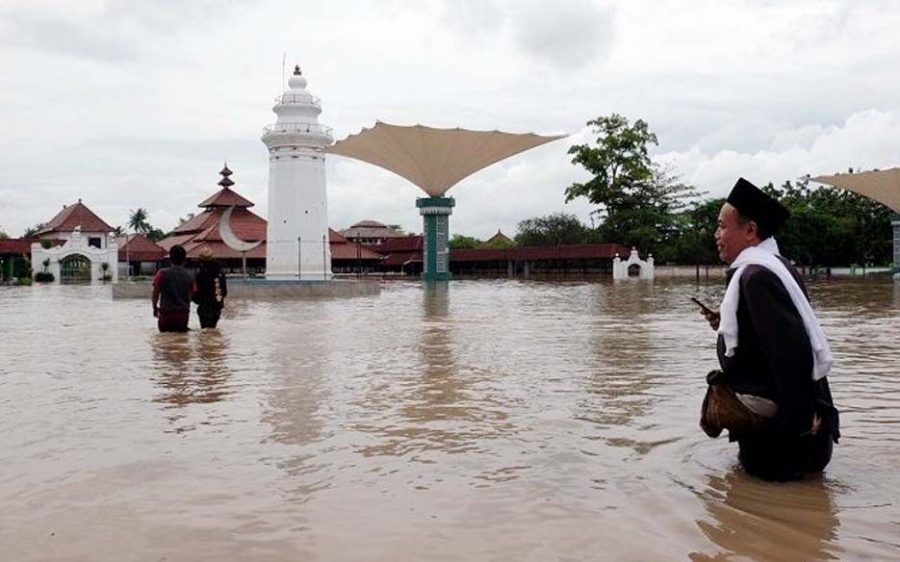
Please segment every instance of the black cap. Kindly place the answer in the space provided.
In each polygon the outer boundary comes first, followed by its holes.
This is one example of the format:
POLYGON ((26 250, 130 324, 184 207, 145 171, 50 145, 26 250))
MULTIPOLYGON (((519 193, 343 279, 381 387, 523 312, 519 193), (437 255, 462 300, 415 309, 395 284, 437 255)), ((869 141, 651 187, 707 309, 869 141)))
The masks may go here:
POLYGON ((768 195, 751 183, 743 178, 739 178, 727 198, 727 202, 738 210, 741 215, 756 222, 761 229, 771 234, 784 224, 790 214, 788 210, 775 199, 768 195))

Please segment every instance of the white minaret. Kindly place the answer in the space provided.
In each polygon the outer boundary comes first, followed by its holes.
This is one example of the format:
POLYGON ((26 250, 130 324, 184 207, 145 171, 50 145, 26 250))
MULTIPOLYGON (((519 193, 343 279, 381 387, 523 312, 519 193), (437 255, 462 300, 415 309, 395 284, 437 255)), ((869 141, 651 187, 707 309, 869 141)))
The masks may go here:
POLYGON ((320 101, 306 91, 307 82, 297 65, 288 82, 289 88, 277 99, 273 110, 277 116, 276 123, 265 127, 262 140, 269 150, 269 173, 266 278, 272 280, 326 280, 332 277, 328 228, 324 154, 320 151, 333 142, 331 129, 318 124, 318 117, 321 112, 320 101))

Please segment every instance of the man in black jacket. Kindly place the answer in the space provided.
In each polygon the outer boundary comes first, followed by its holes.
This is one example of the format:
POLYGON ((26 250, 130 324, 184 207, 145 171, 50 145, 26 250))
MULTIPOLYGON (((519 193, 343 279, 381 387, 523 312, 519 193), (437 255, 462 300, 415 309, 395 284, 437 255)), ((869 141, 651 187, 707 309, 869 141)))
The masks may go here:
POLYGON ((731 266, 727 274, 728 289, 719 312, 704 312, 711 326, 718 331, 717 350, 722 373, 710 378, 711 389, 704 404, 702 426, 713 437, 722 429, 708 422, 715 410, 722 407, 721 395, 730 398, 732 408, 741 409, 758 422, 751 426, 729 427, 726 423, 720 424, 729 430, 729 439, 739 443, 741 465, 750 473, 765 479, 786 480, 800 478, 807 473, 821 471, 830 461, 833 443, 839 439, 838 411, 834 408, 826 375, 831 365, 831 354, 815 315, 809 305, 804 283, 790 262, 780 255, 772 234, 787 220, 788 211, 775 200, 742 178, 736 184, 720 212, 715 237, 721 259, 731 266))

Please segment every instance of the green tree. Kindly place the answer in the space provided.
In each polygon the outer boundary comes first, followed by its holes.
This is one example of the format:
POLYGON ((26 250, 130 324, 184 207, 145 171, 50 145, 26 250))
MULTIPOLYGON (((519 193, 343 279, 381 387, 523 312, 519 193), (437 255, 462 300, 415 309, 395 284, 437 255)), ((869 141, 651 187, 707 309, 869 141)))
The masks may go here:
POLYGON ((165 238, 168 235, 160 229, 150 226, 145 234, 146 238, 153 242, 157 242, 165 238))
POLYGON ((5 231, 1 230, 0 231, 0 240, 5 240, 9 239, 9 236, 5 231))
POLYGON ((566 189, 566 202, 582 196, 598 207, 594 213, 602 220, 597 232, 602 240, 634 246, 644 251, 659 251, 670 239, 679 237, 681 226, 675 216, 697 197, 696 191, 653 162, 649 154, 649 147, 658 143, 656 135, 651 132, 646 122, 640 119, 631 124, 624 116, 614 114, 587 122, 597 137, 594 145, 573 145, 568 152, 573 155, 572 163, 583 167, 594 176, 585 183, 574 183, 566 189))
POLYGON ((142 208, 138 208, 130 211, 128 225, 135 233, 148 234, 152 228, 148 221, 148 214, 146 210, 142 208))
POLYGON ((676 232, 663 247, 659 248, 655 256, 659 261, 685 264, 714 265, 720 263, 714 239, 714 234, 717 227, 718 214, 725 201, 724 197, 693 202, 688 208, 675 215, 676 232))
POLYGON ((46 226, 46 223, 38 223, 33 226, 26 229, 23 234, 23 238, 29 238, 33 237, 41 230, 46 226))
POLYGON ((555 213, 547 215, 524 220, 518 223, 514 242, 521 246, 545 246, 586 243, 594 240, 592 233, 575 215, 564 213, 555 213))
POLYGON ((852 192, 828 186, 811 188, 805 179, 795 184, 787 181, 779 189, 770 184, 763 188, 778 199, 790 210, 791 216, 777 238, 784 254, 801 263, 814 266, 883 265, 890 263, 892 259, 891 227, 890 222, 891 212, 889 208, 875 201, 852 192))
POLYGON ((448 244, 450 249, 472 249, 477 247, 483 242, 476 238, 459 234, 454 234, 448 244))

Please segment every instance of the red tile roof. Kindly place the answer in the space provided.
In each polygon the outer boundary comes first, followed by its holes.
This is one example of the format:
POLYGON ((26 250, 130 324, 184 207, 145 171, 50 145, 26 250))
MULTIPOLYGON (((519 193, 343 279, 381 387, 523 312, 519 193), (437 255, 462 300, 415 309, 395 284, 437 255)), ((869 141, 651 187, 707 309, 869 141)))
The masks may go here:
POLYGON ((139 234, 131 234, 126 237, 122 237, 117 240, 118 244, 118 261, 123 262, 127 260, 133 262, 153 262, 161 260, 167 256, 167 250, 161 246, 151 241, 144 236, 139 234))
POLYGON ((99 217, 86 206, 80 200, 74 205, 66 206, 41 229, 36 233, 37 237, 52 233, 59 232, 73 232, 76 227, 80 227, 82 232, 112 232, 114 229, 99 217))
MULTIPOLYGON (((188 253, 188 258, 198 258, 201 246, 208 245, 216 258, 240 258, 242 253, 228 247, 222 240, 219 228, 220 218, 227 208, 213 206, 176 228, 170 236, 160 241, 159 245, 167 251, 176 244, 184 246, 188 253)), ((244 207, 236 207, 231 216, 231 227, 237 238, 248 241, 266 241, 267 222, 244 207)), ((265 257, 265 242, 247 253, 248 258, 265 257)))
POLYGON ((387 254, 395 252, 414 251, 421 251, 423 246, 423 236, 419 235, 409 235, 401 237, 385 239, 384 242, 378 245, 370 245, 366 247, 383 254, 387 254))
MULTIPOLYGON (((19 238, 15 239, 6 239, 0 240, 0 254, 9 255, 30 255, 32 243, 41 243, 43 240, 36 238, 19 238)), ((66 241, 60 240, 51 240, 52 247, 61 245, 66 241)))
POLYGON ((254 206, 254 204, 226 186, 199 204, 198 206, 206 208, 217 207, 224 207, 235 206, 239 208, 246 208, 254 206))
POLYGON ((491 261, 516 260, 587 259, 612 259, 617 253, 624 259, 630 252, 629 248, 620 244, 585 244, 581 245, 546 246, 542 247, 517 247, 505 249, 480 248, 476 249, 450 249, 450 262, 491 261))

